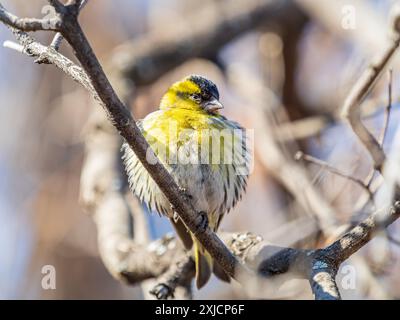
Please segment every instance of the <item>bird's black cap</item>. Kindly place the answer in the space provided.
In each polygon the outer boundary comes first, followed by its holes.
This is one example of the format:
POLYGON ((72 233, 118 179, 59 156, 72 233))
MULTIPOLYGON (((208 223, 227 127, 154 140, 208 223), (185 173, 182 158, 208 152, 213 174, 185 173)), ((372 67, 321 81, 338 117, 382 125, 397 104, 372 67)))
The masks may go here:
POLYGON ((202 93, 204 93, 208 94, 212 96, 218 100, 219 98, 219 93, 216 85, 210 80, 202 76, 198 75, 191 75, 190 77, 189 75, 189 80, 198 85, 202 93))

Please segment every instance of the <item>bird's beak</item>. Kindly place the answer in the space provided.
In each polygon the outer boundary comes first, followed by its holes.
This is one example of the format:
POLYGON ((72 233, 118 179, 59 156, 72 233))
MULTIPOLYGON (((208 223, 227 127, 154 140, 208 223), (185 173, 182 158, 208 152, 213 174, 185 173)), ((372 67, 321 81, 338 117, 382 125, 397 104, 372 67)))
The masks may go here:
POLYGON ((218 111, 219 110, 224 108, 220 101, 215 98, 206 103, 204 107, 205 107, 206 110, 212 113, 217 113, 218 111))

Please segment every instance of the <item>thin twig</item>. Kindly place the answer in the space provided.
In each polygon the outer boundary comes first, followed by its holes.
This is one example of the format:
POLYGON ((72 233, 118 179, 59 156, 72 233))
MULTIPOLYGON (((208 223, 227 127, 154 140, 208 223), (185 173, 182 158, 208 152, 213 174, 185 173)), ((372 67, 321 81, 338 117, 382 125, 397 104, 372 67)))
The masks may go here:
POLYGON ((10 26, 27 32, 32 31, 44 30, 59 31, 60 29, 61 20, 58 16, 53 18, 46 19, 26 18, 20 18, 14 15, 9 12, 4 10, 4 8, 0 3, 0 20, 6 24, 10 26))
POLYGON ((379 138, 378 141, 382 147, 383 147, 387 133, 390 120, 390 116, 392 107, 392 89, 393 83, 392 85, 393 79, 393 73, 392 69, 389 69, 388 74, 388 102, 386 108, 385 107, 384 125, 383 129, 379 138))
POLYGON ((20 53, 23 53, 25 47, 17 43, 12 41, 6 40, 5 42, 4 40, 3 46, 10 49, 15 50, 20 53))
MULTIPOLYGON (((54 37, 50 45, 50 47, 54 48, 57 52, 58 51, 60 47, 63 40, 63 37, 61 33, 59 31, 54 37)), ((88 2, 90 0, 81 0, 79 7, 79 11, 81 11, 85 6, 88 2)), ((66 4, 71 3, 75 0, 71 0, 66 4)))
POLYGON ((295 156, 296 161, 297 160, 303 160, 319 166, 324 169, 336 175, 340 176, 353 182, 357 184, 361 187, 369 194, 370 198, 374 196, 369 188, 362 180, 355 177, 349 174, 343 172, 324 161, 307 154, 305 154, 301 151, 298 151, 295 156))
MULTIPOLYGON (((384 124, 381 132, 378 139, 378 143, 379 143, 382 149, 383 149, 384 144, 387 133, 388 128, 390 119, 390 115, 392 107, 392 81, 393 83, 392 69, 389 69, 388 74, 388 101, 385 109, 384 116, 384 124)), ((375 169, 372 169, 366 178, 364 183, 370 188, 372 182, 375 175, 375 169)))
POLYGON ((375 170, 381 171, 382 166, 386 159, 386 156, 381 146, 374 136, 370 133, 361 120, 361 112, 359 107, 367 95, 372 89, 376 83, 377 79, 381 76, 385 68, 397 50, 400 44, 400 23, 397 21, 400 20, 400 13, 399 8, 396 4, 392 9, 392 15, 391 30, 392 36, 388 45, 371 64, 364 72, 352 88, 345 101, 342 108, 342 117, 348 120, 354 132, 368 151, 373 160, 375 170))

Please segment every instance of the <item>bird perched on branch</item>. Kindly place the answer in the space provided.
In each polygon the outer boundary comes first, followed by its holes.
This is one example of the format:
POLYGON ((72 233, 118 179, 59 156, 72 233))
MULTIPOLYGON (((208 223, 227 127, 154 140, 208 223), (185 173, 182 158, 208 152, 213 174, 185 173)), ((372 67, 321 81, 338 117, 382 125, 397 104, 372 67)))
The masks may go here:
MULTIPOLYGON (((147 141, 161 162, 166 168, 207 224, 213 231, 217 230, 225 213, 229 212, 241 197, 246 187, 249 170, 249 154, 245 131, 238 123, 229 120, 220 114, 219 110, 223 108, 219 100, 219 93, 215 84, 204 77, 197 75, 191 75, 173 84, 162 97, 159 110, 151 113, 137 123, 147 141)), ((222 280, 229 281, 230 279, 219 265, 213 261, 210 255, 187 229, 164 195, 128 145, 123 143, 123 157, 131 190, 152 210, 169 217, 187 250, 194 246, 197 288, 201 288, 209 280, 212 270, 222 280)))

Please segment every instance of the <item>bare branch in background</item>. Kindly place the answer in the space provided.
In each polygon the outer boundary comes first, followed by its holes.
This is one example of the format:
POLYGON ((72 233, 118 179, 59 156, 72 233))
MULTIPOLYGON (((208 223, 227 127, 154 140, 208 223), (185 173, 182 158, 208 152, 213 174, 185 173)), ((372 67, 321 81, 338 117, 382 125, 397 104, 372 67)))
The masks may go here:
MULTIPOLYGON (((110 273, 118 279, 133 283, 147 278, 157 276, 162 270, 167 268, 166 264, 162 267, 158 260, 164 255, 157 253, 157 249, 149 252, 146 248, 147 244, 136 245, 131 236, 129 216, 130 216, 130 208, 125 199, 122 188, 123 184, 119 168, 119 159, 120 139, 102 113, 98 112, 93 113, 86 130, 85 149, 85 160, 82 168, 80 193, 81 202, 92 215, 97 227, 99 251, 103 261, 110 273), (154 264, 153 268, 148 264, 151 260, 154 264)), ((160 243, 160 248, 164 244, 160 243)))
POLYGON ((392 100, 393 100, 392 96, 393 76, 393 70, 389 68, 388 75, 388 99, 387 104, 385 110, 384 123, 382 131, 379 138, 378 137, 378 141, 382 148, 384 144, 388 129, 388 128, 390 121, 390 115, 392 107, 392 100))
POLYGON ((366 191, 371 199, 373 198, 373 195, 371 191, 367 185, 361 180, 343 172, 340 170, 330 165, 326 162, 309 155, 305 154, 301 151, 298 151, 295 156, 296 161, 297 160, 303 160, 314 164, 319 166, 324 169, 325 169, 330 172, 337 175, 349 180, 357 184, 366 191))
MULTIPOLYGON (((378 139, 378 142, 383 150, 385 140, 389 124, 390 119, 390 115, 392 107, 392 89, 393 73, 392 69, 388 69, 388 98, 384 116, 384 122, 383 127, 378 139)), ((373 179, 375 175, 375 171, 376 170, 372 169, 366 178, 364 183, 370 188, 371 185, 373 181, 373 179)))
POLYGON ((252 0, 243 2, 233 1, 232 5, 226 6, 216 1, 215 8, 216 13, 220 13, 206 19, 197 11, 190 20, 192 25, 183 35, 181 29, 165 34, 161 38, 157 30, 141 39, 128 42, 115 51, 115 65, 126 77, 130 79, 138 86, 151 83, 165 73, 187 60, 197 57, 214 57, 221 48, 233 39, 262 24, 280 21, 288 21, 292 18, 303 14, 292 1, 285 0, 281 1, 269 0, 252 0))
MULTIPOLYGON (((265 279, 258 278, 258 286, 264 290, 273 283, 274 279, 282 276, 290 278, 301 278, 309 280, 316 299, 341 299, 336 284, 333 280, 340 265, 371 240, 378 231, 383 229, 398 219, 400 215, 400 202, 396 202, 391 206, 384 210, 373 213, 367 218, 359 223, 348 232, 333 243, 321 249, 311 250, 305 250, 290 248, 284 248, 272 245, 265 242, 258 236, 247 233, 221 234, 222 237, 233 252, 247 264, 251 266, 257 266, 258 274, 265 279)), ((256 292, 261 289, 257 288, 253 288, 256 292)), ((247 279, 250 283, 252 279, 247 279)))
POLYGON ((274 139, 274 130, 277 126, 275 114, 283 108, 278 98, 266 87, 262 86, 251 74, 244 73, 231 78, 241 94, 252 102, 257 107, 256 114, 254 121, 255 125, 255 129, 263 139, 263 143, 259 145, 257 150, 260 154, 260 159, 265 166, 278 181, 280 181, 299 203, 306 213, 314 217, 318 222, 322 231, 326 235, 331 235, 338 227, 334 211, 332 208, 313 185, 307 173, 302 166, 298 165, 293 159, 292 155, 274 139))
MULTIPOLYGON (((179 256, 176 262, 172 261, 169 270, 157 279, 157 285, 149 292, 152 294, 158 299, 164 300, 170 297, 174 297, 175 290, 179 285, 191 288, 191 282, 194 275, 194 262, 191 255, 192 254, 184 253, 180 256, 179 256)), ((191 292, 190 288, 187 292, 191 292)), ((190 296, 185 298, 191 298, 190 296)))
POLYGON ((361 120, 360 113, 361 115, 360 105, 370 91, 371 91, 377 80, 382 74, 390 60, 400 45, 400 19, 399 8, 395 6, 392 13, 391 32, 391 37, 390 42, 365 71, 354 85, 347 97, 342 108, 342 117, 348 120, 353 130, 370 154, 373 160, 375 169, 380 171, 386 158, 383 150, 380 144, 364 125, 361 120))
POLYGON ((311 116, 302 119, 293 121, 280 123, 274 130, 274 138, 279 142, 287 142, 289 141, 306 139, 311 137, 316 136, 328 128, 335 120, 328 116, 311 116))

